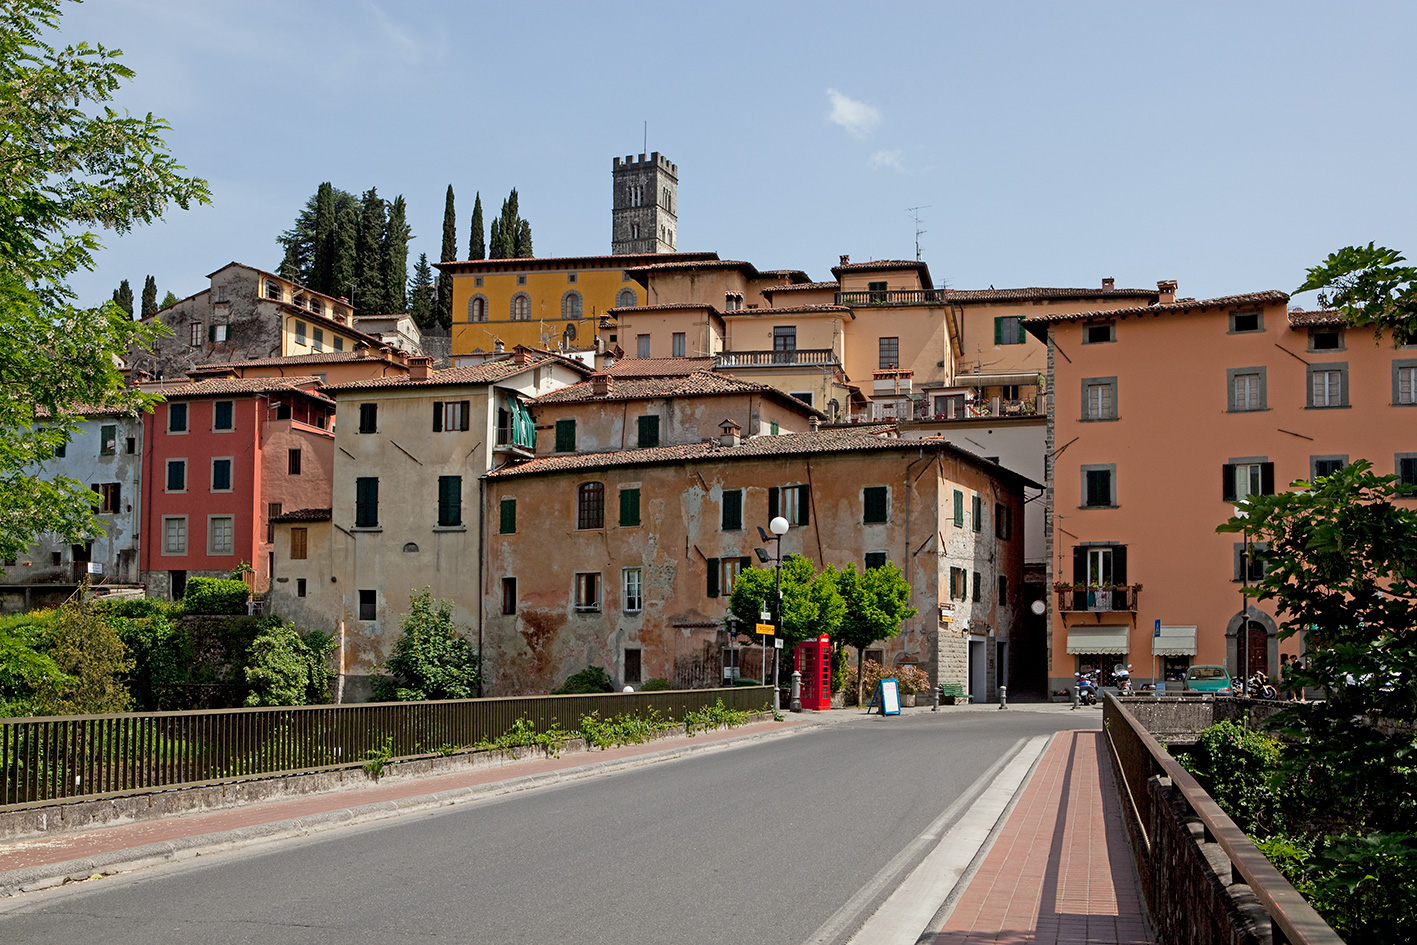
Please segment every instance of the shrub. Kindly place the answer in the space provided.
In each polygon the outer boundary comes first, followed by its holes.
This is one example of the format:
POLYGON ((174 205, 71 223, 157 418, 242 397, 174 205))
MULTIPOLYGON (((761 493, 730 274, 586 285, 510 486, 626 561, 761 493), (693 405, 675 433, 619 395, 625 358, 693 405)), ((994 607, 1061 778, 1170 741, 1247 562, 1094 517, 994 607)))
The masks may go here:
POLYGON ((48 656, 65 676, 62 681, 52 678, 43 681, 36 690, 36 708, 44 714, 91 714, 128 711, 133 700, 122 681, 134 665, 126 647, 113 626, 93 601, 81 598, 66 603, 60 608, 54 621, 43 631, 42 640, 48 656))
POLYGON ((246 613, 246 604, 250 597, 250 587, 243 581, 195 576, 188 579, 183 598, 183 605, 186 612, 196 614, 240 615, 246 613))
POLYGON ((68 679, 54 661, 45 651, 42 636, 44 628, 53 620, 54 612, 39 612, 0 619, 0 717, 20 717, 45 714, 39 710, 36 694, 39 690, 61 687, 68 679))
POLYGON ((448 601, 432 599, 430 589, 426 588, 411 597, 410 612, 403 616, 401 623, 403 634, 397 642, 390 657, 380 668, 388 673, 373 679, 374 701, 411 701, 472 698, 476 695, 480 680, 481 657, 474 653, 468 640, 457 633, 452 618, 452 606, 448 601))
POLYGON ((559 687, 552 690, 552 694, 583 694, 613 692, 615 688, 607 672, 601 667, 589 667, 572 675, 559 687))
MULTIPOLYGON (((892 670, 873 660, 866 660, 862 666, 863 685, 860 689, 868 700, 872 697, 881 678, 897 678, 899 691, 902 695, 916 693, 928 693, 931 687, 928 674, 914 666, 901 666, 892 670)), ((857 689, 857 671, 854 666, 846 671, 844 689, 847 694, 847 704, 855 704, 857 689)))
POLYGON ((1212 797, 1246 833, 1264 838, 1280 827, 1283 807, 1276 785, 1281 753, 1280 743, 1272 737, 1245 729, 1227 720, 1204 729, 1191 753, 1180 759, 1212 797))
POLYGON ((285 624, 275 623, 256 636, 250 647, 249 662, 243 671, 251 690, 244 699, 245 706, 298 705, 320 703, 328 700, 329 685, 334 673, 328 669, 328 658, 335 646, 333 638, 316 631, 301 638, 293 623, 285 624))
POLYGON ((640 688, 640 692, 663 691, 671 690, 673 687, 667 679, 661 678, 652 678, 644 682, 640 688))

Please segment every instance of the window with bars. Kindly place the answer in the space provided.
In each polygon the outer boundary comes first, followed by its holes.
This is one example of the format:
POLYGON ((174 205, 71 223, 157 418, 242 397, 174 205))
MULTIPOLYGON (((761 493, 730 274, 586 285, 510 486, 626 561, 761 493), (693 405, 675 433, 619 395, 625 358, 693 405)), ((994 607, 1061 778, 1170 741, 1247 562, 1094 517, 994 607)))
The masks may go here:
POLYGON ((461 513, 461 491, 462 477, 458 475, 439 476, 438 485, 438 516, 437 523, 439 527, 457 527, 463 525, 461 513))
POLYGON ((878 342, 878 369, 884 370, 897 368, 900 362, 899 357, 899 337, 879 337, 878 342))
POLYGON ((604 523, 604 484, 600 482, 587 482, 579 485, 577 491, 577 529, 601 529, 604 523))

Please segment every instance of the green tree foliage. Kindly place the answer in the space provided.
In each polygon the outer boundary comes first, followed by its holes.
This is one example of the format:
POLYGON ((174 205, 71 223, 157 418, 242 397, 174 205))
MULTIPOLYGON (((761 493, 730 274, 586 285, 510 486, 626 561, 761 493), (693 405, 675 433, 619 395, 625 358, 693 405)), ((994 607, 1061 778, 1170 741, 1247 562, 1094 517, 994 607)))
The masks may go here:
POLYGON ((600 667, 589 666, 584 669, 572 675, 559 687, 552 690, 552 694, 585 694, 613 692, 615 687, 607 671, 600 667))
POLYGON ((406 203, 403 195, 398 195, 390 202, 381 245, 381 261, 385 314, 400 314, 408 310, 407 290, 408 275, 407 266, 408 245, 411 235, 411 230, 406 221, 406 203))
POLYGON ((480 196, 480 190, 475 194, 475 201, 472 216, 468 260, 481 260, 486 258, 486 247, 483 211, 480 196))
POLYGON ((329 182, 323 182, 306 202, 291 228, 283 232, 276 240, 284 247, 284 258, 279 270, 282 275, 327 295, 340 296, 349 294, 349 279, 338 281, 337 270, 342 266, 353 274, 355 267, 355 242, 352 238, 346 246, 341 243, 339 235, 340 217, 345 210, 351 211, 357 226, 361 202, 354 194, 335 187, 329 182))
POLYGON ((157 300, 157 288, 155 279, 152 275, 148 275, 145 281, 141 303, 141 318, 148 318, 159 311, 157 300))
MULTIPOLYGON (((804 640, 823 634, 835 634, 846 614, 846 603, 837 589, 836 572, 830 567, 818 573, 812 560, 798 554, 784 557, 781 571, 782 593, 782 635, 787 653, 804 640)), ((740 632, 751 633, 762 611, 776 614, 775 570, 768 568, 747 568, 737 576, 729 602, 729 611, 740 623, 740 632)))
POLYGON ((0 6, 0 230, 0 369, 7 394, 0 403, 0 559, 17 557, 37 533, 53 532, 74 543, 102 535, 87 485, 35 471, 71 436, 78 418, 68 411, 73 403, 140 407, 151 399, 125 388, 114 359, 151 342, 160 329, 133 319, 112 302, 95 309, 77 309, 68 281, 75 272, 93 269, 102 229, 121 233, 158 219, 174 203, 183 208, 209 200, 206 182, 182 174, 162 139, 169 126, 156 116, 131 117, 102 107, 133 74, 112 50, 81 43, 56 50, 45 38, 59 30, 60 4, 55 0, 15 0, 0 6), (36 424, 36 415, 47 415, 49 423, 36 424))
POLYGON ((1294 846, 1304 854, 1288 861, 1295 884, 1333 891, 1333 883, 1347 883, 1347 895, 1331 897, 1343 914, 1322 914, 1351 940, 1414 941, 1417 934, 1417 895, 1411 892, 1410 876, 1417 875, 1417 690, 1417 516, 1396 476, 1380 476, 1362 459, 1316 482, 1296 482, 1294 491, 1248 498, 1245 518, 1233 518, 1219 527, 1220 532, 1246 532, 1251 541, 1266 543, 1267 574, 1250 593, 1277 604, 1281 640, 1303 632, 1307 665, 1294 676, 1300 686, 1323 693, 1320 701, 1293 704, 1275 718, 1289 741, 1280 768, 1287 783, 1302 787, 1306 839, 1294 846))
POLYGON ((433 292, 434 288, 432 270, 425 253, 420 253, 408 290, 409 312, 416 324, 423 330, 431 326, 433 318, 433 292))
POLYGON ((1249 730, 1232 722, 1225 721, 1211 726, 1201 733, 1196 745, 1178 759, 1187 770, 1194 774, 1210 796, 1222 806, 1235 823, 1252 836, 1269 837, 1284 825, 1285 806, 1275 788, 1281 757, 1281 744, 1273 736, 1249 730))
POLYGON ((21 717, 47 714, 41 708, 38 695, 41 691, 55 691, 67 684, 68 678, 46 651, 44 640, 44 626, 53 621, 54 611, 29 613, 0 618, 0 717, 21 717))
POLYGON ((372 188, 363 195, 358 221, 355 273, 356 284, 354 302, 356 313, 361 315, 382 314, 388 311, 384 289, 384 275, 382 265, 382 247, 387 218, 387 206, 377 193, 377 188, 372 188))
POLYGON ((533 253, 530 224, 519 216, 519 200, 517 191, 514 187, 502 206, 500 215, 491 223, 489 241, 489 254, 491 259, 514 258, 529 258, 533 253))
POLYGON ((836 586, 845 603, 844 615, 832 638, 838 649, 847 645, 857 649, 858 703, 862 698, 861 686, 865 676, 863 670, 864 650, 876 642, 897 636, 903 622, 918 613, 909 603, 911 589, 899 568, 892 562, 859 573, 852 562, 835 574, 836 586))
MULTIPOLYGON (((450 183, 446 193, 441 245, 440 249, 441 261, 455 261, 457 253, 456 246, 456 221, 454 192, 450 183)), ((435 324, 442 329, 450 329, 452 321, 452 276, 441 272, 436 282, 435 302, 435 324)))
POLYGON ((243 580, 194 576, 187 580, 182 601, 185 611, 194 614, 237 615, 246 613, 246 604, 251 595, 250 588, 243 580))
POLYGON ((128 280, 124 279, 113 293, 112 300, 131 318, 134 313, 134 296, 128 280))
POLYGON ((159 311, 166 309, 176 304, 181 301, 170 289, 165 295, 159 306, 159 311))
POLYGON ((329 659, 337 644, 332 637, 316 632, 303 637, 297 632, 294 624, 274 622, 252 640, 249 662, 244 671, 246 681, 252 687, 242 703, 247 706, 303 705, 328 702, 331 682, 336 674, 329 669, 329 659))
POLYGON ((1333 253, 1320 264, 1307 270, 1307 279, 1295 292, 1319 290, 1319 301, 1322 306, 1339 310, 1350 324, 1361 327, 1372 327, 1380 340, 1384 331, 1391 331, 1394 345, 1405 345, 1417 342, 1417 268, 1404 265, 1405 259, 1400 252, 1370 243, 1366 246, 1348 246, 1333 253))
POLYGON ((356 207, 349 206, 339 209, 336 219, 331 265, 331 286, 328 292, 332 296, 349 298, 352 303, 354 291, 353 285, 356 281, 356 249, 358 233, 358 216, 356 207))
POLYGON ((386 675, 376 677, 373 682, 375 701, 411 701, 473 698, 479 689, 481 659, 473 650, 467 639, 458 633, 452 618, 452 605, 444 600, 433 600, 429 588, 411 596, 410 610, 401 620, 402 634, 389 658, 381 668, 386 675))
POLYGON ((56 618, 43 632, 47 655, 65 676, 63 682, 47 681, 39 687, 36 696, 37 707, 46 714, 91 714, 128 711, 133 701, 122 681, 133 666, 133 661, 115 628, 104 616, 101 605, 81 597, 60 607, 56 618))

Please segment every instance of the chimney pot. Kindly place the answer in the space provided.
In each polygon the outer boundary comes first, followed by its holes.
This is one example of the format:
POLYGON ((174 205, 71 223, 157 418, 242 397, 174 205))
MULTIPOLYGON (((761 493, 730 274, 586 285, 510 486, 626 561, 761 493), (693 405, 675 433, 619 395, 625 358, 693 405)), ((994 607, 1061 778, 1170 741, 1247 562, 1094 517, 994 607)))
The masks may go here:
POLYGON ((1102 288, 1105 290, 1111 290, 1115 288, 1115 279, 1112 277, 1105 277, 1102 281, 1102 288))
POLYGON ((431 378, 432 358, 428 356, 413 356, 408 358, 410 380, 419 381, 427 381, 431 378))
POLYGON ((1178 285, 1177 280, 1162 280, 1157 283, 1160 304, 1170 304, 1175 302, 1178 285))
POLYGON ((840 266, 845 266, 849 264, 850 258, 848 254, 841 254, 840 257, 840 266))
POLYGON ((505 346, 503 341, 497 338, 494 342, 494 352, 497 354, 503 354, 505 350, 505 346))
POLYGON ((603 373, 598 373, 591 376, 591 382, 593 395, 599 397, 604 397, 610 395, 613 390, 613 379, 610 375, 603 373))
POLYGON ((809 417, 809 432, 816 433, 820 432, 820 419, 815 416, 809 417))
POLYGON ((741 431, 741 426, 731 419, 728 419, 719 425, 722 432, 719 441, 721 446, 726 447, 736 447, 740 445, 741 439, 740 435, 741 431))

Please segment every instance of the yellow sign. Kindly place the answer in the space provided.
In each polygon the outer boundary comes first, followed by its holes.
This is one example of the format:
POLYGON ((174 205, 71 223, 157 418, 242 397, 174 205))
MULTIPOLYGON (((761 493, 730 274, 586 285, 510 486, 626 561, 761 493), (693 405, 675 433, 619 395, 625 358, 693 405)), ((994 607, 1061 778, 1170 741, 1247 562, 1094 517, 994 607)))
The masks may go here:
POLYGON ((775 628, 773 624, 758 623, 756 626, 756 632, 765 635, 775 635, 775 628))

